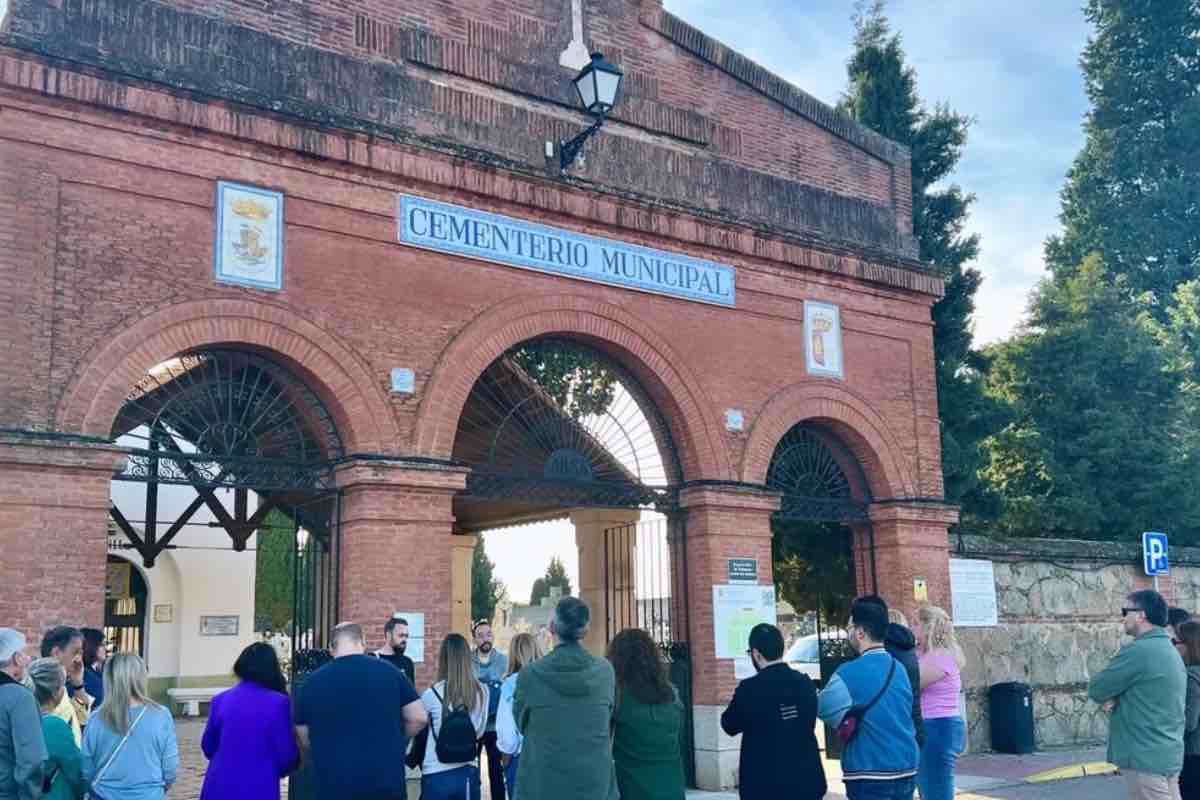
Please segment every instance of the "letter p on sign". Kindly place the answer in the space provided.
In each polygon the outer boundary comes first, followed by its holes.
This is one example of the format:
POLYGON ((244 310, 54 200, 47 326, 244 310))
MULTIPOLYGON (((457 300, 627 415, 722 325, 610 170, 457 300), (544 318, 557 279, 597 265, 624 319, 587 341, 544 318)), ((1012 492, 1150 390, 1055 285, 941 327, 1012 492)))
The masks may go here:
POLYGON ((1155 577, 1169 574, 1168 545, 1168 538, 1166 534, 1154 532, 1145 532, 1143 536, 1143 547, 1145 575, 1155 577))

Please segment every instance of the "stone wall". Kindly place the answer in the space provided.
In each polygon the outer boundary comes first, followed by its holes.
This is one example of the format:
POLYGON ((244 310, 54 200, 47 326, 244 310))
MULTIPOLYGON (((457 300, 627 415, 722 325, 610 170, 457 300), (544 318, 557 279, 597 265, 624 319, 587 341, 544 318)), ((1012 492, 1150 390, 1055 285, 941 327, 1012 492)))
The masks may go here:
MULTIPOLYGON (((1152 585, 1142 573, 1140 543, 1104 543, 1062 540, 1010 539, 964 536, 951 538, 951 558, 987 559, 994 563, 1000 624, 994 628, 961 628, 957 631, 968 661, 964 674, 970 749, 976 751, 991 749, 987 688, 997 683, 1013 681, 1029 684, 1033 690, 1038 748, 1102 743, 1107 737, 1107 717, 1085 696, 1088 681, 1124 642, 1118 612, 1128 592, 1152 585)), ((1172 577, 1160 580, 1160 589, 1170 603, 1192 610, 1200 610, 1200 548, 1171 548, 1172 577)))

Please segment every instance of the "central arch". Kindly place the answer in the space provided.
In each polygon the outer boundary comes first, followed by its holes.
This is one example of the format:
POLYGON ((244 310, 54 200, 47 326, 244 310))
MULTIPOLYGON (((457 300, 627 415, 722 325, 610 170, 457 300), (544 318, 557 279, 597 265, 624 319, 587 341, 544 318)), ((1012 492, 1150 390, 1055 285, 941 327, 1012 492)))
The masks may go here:
POLYGON ((643 321, 613 305, 573 295, 549 295, 536 298, 517 298, 501 303, 480 316, 447 346, 427 384, 419 410, 415 440, 417 454, 442 458, 451 458, 457 426, 473 386, 489 366, 519 343, 548 336, 578 337, 612 357, 633 375, 662 413, 678 451, 683 479, 731 479, 733 475, 728 456, 721 444, 721 427, 698 381, 664 339, 643 321))

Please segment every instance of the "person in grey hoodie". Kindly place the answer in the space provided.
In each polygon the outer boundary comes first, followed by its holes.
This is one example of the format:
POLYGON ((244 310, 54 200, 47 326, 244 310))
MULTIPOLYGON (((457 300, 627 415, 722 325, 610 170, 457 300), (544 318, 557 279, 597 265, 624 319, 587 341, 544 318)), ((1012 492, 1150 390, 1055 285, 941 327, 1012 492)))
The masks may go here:
POLYGON ((609 661, 592 655, 581 646, 591 621, 589 607, 578 598, 567 596, 558 603, 551 628, 558 644, 551 653, 521 668, 513 703, 514 721, 524 738, 517 777, 520 796, 529 800, 617 800, 618 794, 610 731, 615 705, 615 673, 609 661))
POLYGON ((21 682, 25 676, 25 668, 33 660, 24 652, 28 642, 24 636, 11 628, 0 628, 0 800, 35 800, 42 796, 43 766, 48 757, 43 734, 40 712, 34 696, 21 682))
POLYGON ((917 741, 919 747, 924 747, 925 733, 920 700, 920 673, 915 636, 907 624, 907 620, 901 611, 889 609, 885 601, 877 595, 868 595, 861 599, 882 606, 888 615, 889 623, 884 643, 886 651, 904 667, 913 689, 913 698, 912 719, 917 741))

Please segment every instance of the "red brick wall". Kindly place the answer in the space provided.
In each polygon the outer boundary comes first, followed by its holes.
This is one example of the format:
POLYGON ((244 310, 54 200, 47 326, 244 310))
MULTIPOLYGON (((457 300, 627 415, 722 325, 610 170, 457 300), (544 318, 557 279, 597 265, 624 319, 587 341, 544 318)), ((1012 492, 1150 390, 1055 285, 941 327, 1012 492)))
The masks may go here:
MULTIPOLYGON (((406 4, 323 2, 274 4, 269 10, 260 3, 123 0, 102 4, 68 3, 59 6, 28 0, 14 0, 9 40, 24 48, 73 61, 115 67, 129 75, 350 128, 411 135, 452 149, 473 148, 546 175, 557 171, 544 157, 544 142, 566 139, 586 124, 558 56, 570 39, 569 0, 533 2, 419 0, 406 4)), ((915 256, 907 188, 911 177, 907 151, 862 128, 647 1, 587 0, 584 13, 588 43, 608 53, 628 74, 623 97, 608 128, 588 146, 588 159, 572 173, 617 190, 818 235, 829 241, 860 242, 909 259, 915 256)))
POLYGON ((104 618, 104 595, 110 477, 121 458, 107 448, 70 446, 0 434, 0 562, 0 625, 19 629, 33 642, 39 641, 42 633, 56 624, 102 627, 104 618))
MULTIPOLYGON (((31 405, 29 382, 16 377, 0 386, 0 425, 79 423, 68 404, 92 402, 98 391, 70 394, 98 348, 139 320, 155 314, 170 321, 172 306, 188 301, 244 298, 283 309, 313 326, 312 336, 352 354, 370 384, 360 391, 387 399, 397 432, 385 449, 409 453, 418 439, 415 420, 426 390, 449 345, 470 322, 502 302, 552 295, 578 297, 586 305, 616 308, 654 334, 659 352, 642 353, 641 361, 660 359, 693 376, 692 398, 700 407, 681 427, 703 431, 725 454, 710 463, 740 465, 749 433, 729 434, 717 426, 726 407, 745 409, 748 432, 771 400, 808 380, 803 368, 802 299, 830 300, 843 306, 848 375, 844 384, 821 382, 832 392, 856 397, 888 434, 878 442, 901 474, 918 476, 889 487, 899 494, 940 485, 929 311, 932 297, 784 267, 769 259, 596 225, 409 180, 396 188, 698 255, 739 266, 739 308, 727 310, 415 250, 395 244, 394 189, 328 163, 316 171, 293 157, 210 137, 199 141, 123 128, 115 118, 87 112, 78 122, 60 116, 71 108, 8 95, 0 115, 0 162, 29 165, 9 189, 23 195, 56 183, 56 213, 43 218, 35 234, 54 242, 56 282, 53 304, 32 302, 19 306, 13 316, 23 375, 53 363, 53 378, 38 390, 53 400, 54 419, 31 405), (279 188, 287 192, 287 277, 284 291, 274 294, 219 285, 212 280, 213 197, 219 176, 279 188), (386 395, 391 367, 410 366, 417 374, 416 396, 386 395), (27 332, 48 327, 35 354, 27 332)), ((39 290, 34 272, 9 268, 2 290, 6 296, 37 298, 39 290)), ((470 384, 475 375, 454 376, 457 363, 449 363, 447 381, 470 384)), ((144 371, 140 357, 130 342, 129 363, 144 371)), ((106 434, 107 422, 97 421, 93 433, 106 434)), ((803 404, 788 409, 791 417, 805 412, 803 404)))

